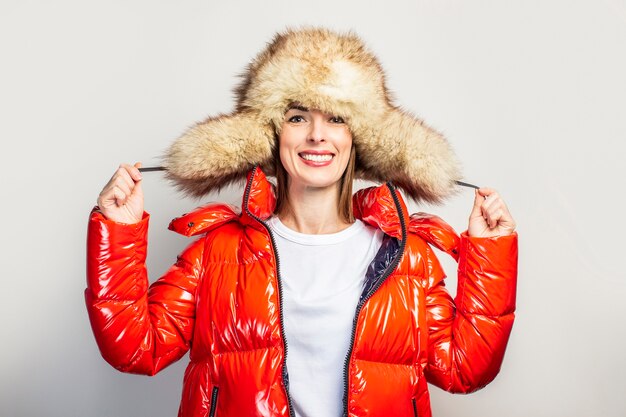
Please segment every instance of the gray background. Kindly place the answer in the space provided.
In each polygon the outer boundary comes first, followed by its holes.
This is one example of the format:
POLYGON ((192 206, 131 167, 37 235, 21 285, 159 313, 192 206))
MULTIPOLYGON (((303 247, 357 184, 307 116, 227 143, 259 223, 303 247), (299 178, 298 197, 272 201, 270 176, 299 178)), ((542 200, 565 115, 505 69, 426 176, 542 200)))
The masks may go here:
MULTIPOLYGON (((446 134, 463 162, 466 180, 500 189, 518 222, 520 235, 520 271, 517 318, 501 374, 488 388, 468 396, 454 396, 432 388, 434 416, 569 416, 626 416, 626 349, 623 194, 626 129, 626 3, 622 0, 571 1, 476 1, 472 0, 267 2, 3 0, 0 4, 0 179, 1 183, 0 374, 0 416, 175 416, 186 358, 153 378, 118 373, 101 359, 91 333, 83 301, 86 220, 100 190, 121 161, 157 164, 159 154, 188 126, 206 116, 231 110, 235 76, 278 30, 307 23, 357 31, 381 59, 398 102, 446 134)), ((230 189, 201 201, 181 198, 157 173, 145 174, 146 209, 151 213, 149 261, 152 281, 165 270, 188 241, 165 230, 169 219, 209 200, 240 203, 240 189, 230 189)), ((465 229, 473 194, 465 190, 442 207, 409 207, 439 214, 460 231, 465 229)), ((449 274, 454 276, 454 264, 444 261, 449 274)))

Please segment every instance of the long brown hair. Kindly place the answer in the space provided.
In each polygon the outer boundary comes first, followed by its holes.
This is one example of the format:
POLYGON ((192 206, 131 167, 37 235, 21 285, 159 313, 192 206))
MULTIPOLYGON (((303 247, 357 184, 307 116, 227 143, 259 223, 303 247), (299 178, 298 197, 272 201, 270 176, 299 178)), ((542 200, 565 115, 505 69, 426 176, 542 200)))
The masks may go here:
MULTIPOLYGON (((356 154, 354 143, 351 148, 350 155, 347 166, 340 180, 339 192, 338 211, 339 217, 344 221, 351 224, 355 221, 352 204, 352 196, 353 184, 355 176, 356 154)), ((280 159, 279 148, 277 145, 274 154, 274 158, 276 182, 276 206, 274 212, 277 216, 290 210, 288 196, 289 176, 280 159)), ((278 137, 275 142, 278 143, 278 137)))

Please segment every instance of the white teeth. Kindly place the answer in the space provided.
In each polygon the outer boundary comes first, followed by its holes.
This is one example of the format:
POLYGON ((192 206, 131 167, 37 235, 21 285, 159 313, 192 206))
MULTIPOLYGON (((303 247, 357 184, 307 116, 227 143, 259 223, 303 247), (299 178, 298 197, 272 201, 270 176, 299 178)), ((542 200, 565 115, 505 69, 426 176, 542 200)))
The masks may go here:
POLYGON ((321 154, 323 155, 315 154, 308 154, 304 153, 300 156, 304 159, 317 162, 321 162, 330 161, 332 158, 332 154, 321 154))

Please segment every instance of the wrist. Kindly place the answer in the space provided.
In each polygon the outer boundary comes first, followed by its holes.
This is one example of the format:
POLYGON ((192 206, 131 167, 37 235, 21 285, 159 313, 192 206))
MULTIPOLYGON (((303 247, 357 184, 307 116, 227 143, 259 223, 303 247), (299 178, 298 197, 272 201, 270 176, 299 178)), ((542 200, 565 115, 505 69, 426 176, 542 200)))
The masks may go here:
POLYGON ((95 206, 94 211, 98 212, 102 215, 104 219, 110 221, 123 225, 135 225, 141 222, 146 215, 146 213, 142 211, 142 215, 139 217, 133 215, 129 213, 117 212, 112 212, 103 208, 99 206, 95 206))

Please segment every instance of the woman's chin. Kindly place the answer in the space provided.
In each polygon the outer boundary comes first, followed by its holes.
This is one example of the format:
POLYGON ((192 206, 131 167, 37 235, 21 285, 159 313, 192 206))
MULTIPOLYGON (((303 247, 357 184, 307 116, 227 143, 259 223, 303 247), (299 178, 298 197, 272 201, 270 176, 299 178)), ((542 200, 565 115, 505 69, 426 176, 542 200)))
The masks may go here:
POLYGON ((300 178, 296 179, 292 178, 292 189, 320 190, 325 190, 331 188, 335 188, 339 186, 339 179, 327 179, 316 177, 314 178, 300 178))

